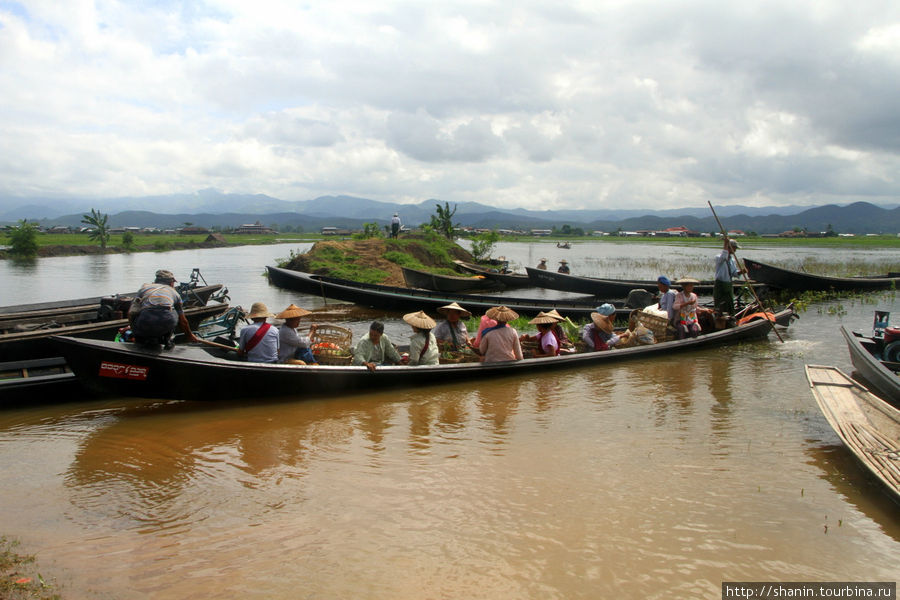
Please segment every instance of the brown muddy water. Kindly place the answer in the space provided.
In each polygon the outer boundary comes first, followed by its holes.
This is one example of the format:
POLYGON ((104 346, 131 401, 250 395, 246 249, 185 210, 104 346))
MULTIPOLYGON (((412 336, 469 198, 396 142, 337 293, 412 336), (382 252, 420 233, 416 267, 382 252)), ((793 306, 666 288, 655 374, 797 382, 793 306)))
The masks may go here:
MULTIPOLYGON (((114 398, 0 411, 0 533, 21 539, 23 551, 36 554, 44 577, 53 577, 63 598, 170 599, 195 598, 720 598, 722 581, 897 581, 900 552, 900 510, 856 463, 818 411, 803 374, 804 363, 831 364, 853 371, 838 326, 869 331, 875 309, 890 310, 900 323, 900 301, 895 292, 814 304, 778 339, 630 363, 405 390, 310 398, 304 395, 256 403, 176 402, 114 398)), ((101 291, 119 289, 111 274, 126 272, 140 282, 158 266, 182 270, 199 265, 209 281, 226 281, 237 303, 314 304, 316 300, 269 287, 259 274, 278 252, 268 248, 245 250, 266 254, 217 263, 220 255, 169 253, 106 266, 110 277, 101 291), (241 259, 257 265, 240 277, 241 259)), ((35 276, 96 270, 95 256, 36 266, 35 276)), ((0 265, 1 279, 27 285, 25 274, 0 265)), ((388 321, 400 342, 409 329, 394 318, 388 321)))

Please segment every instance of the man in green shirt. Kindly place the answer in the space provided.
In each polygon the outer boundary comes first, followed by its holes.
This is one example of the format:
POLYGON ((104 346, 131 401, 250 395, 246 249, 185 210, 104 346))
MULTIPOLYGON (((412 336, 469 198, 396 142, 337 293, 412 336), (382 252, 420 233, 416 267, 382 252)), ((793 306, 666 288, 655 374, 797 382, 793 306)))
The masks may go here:
POLYGON ((401 363, 401 357, 388 337, 384 333, 384 324, 378 321, 373 321, 366 337, 360 339, 355 348, 352 364, 358 366, 365 365, 370 371, 374 371, 377 365, 390 364, 397 364, 401 363))

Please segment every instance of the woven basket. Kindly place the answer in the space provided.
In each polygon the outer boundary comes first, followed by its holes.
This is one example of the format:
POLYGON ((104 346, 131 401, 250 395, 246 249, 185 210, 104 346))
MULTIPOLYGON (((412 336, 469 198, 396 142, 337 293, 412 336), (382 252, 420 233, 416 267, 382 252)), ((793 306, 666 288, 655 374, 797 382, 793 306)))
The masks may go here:
POLYGON ((667 341, 673 339, 671 334, 668 330, 668 321, 665 317, 661 317, 656 315, 638 310, 632 312, 632 316, 636 325, 638 324, 642 325, 651 331, 658 342, 667 341))
POLYGON ((349 365, 352 360, 351 348, 352 344, 352 332, 348 329, 331 324, 320 324, 310 335, 311 349, 318 363, 324 365, 349 365))

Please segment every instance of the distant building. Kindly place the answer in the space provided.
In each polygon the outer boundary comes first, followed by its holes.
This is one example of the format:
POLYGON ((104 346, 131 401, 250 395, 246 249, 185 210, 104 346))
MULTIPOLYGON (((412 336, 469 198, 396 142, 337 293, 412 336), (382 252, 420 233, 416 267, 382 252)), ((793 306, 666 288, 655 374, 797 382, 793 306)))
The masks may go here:
POLYGON ((274 234, 277 232, 269 227, 263 225, 258 221, 253 224, 243 224, 233 232, 237 234, 260 234, 264 235, 269 234, 274 234))
POLYGON ((548 236, 552 234, 552 230, 550 229, 531 229, 530 231, 531 235, 540 237, 543 236, 548 236))

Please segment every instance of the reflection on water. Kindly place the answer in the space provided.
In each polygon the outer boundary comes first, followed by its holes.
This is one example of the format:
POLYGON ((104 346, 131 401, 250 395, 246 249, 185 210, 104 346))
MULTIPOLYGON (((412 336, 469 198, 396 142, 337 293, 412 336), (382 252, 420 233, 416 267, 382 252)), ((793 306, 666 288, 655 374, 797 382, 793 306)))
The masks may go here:
MULTIPOLYGON (((842 301, 843 317, 811 309, 784 334, 784 345, 775 339, 631 362, 421 388, 255 404, 159 402, 123 398, 0 412, 0 533, 17 537, 63 582, 64 597, 166 598, 397 598, 452 597, 478 598, 719 597, 722 580, 894 580, 900 543, 900 513, 844 449, 815 406, 803 374, 803 363, 835 364, 850 371, 838 324, 865 330, 876 307, 900 314, 896 296, 872 296, 866 304, 842 301)), ((236 295, 278 306, 297 299, 248 270, 236 295)), ((238 274, 242 268, 205 262, 210 271, 238 274)), ((127 268, 111 258, 110 273, 127 268)), ((147 264, 128 267, 145 273, 147 264)))

